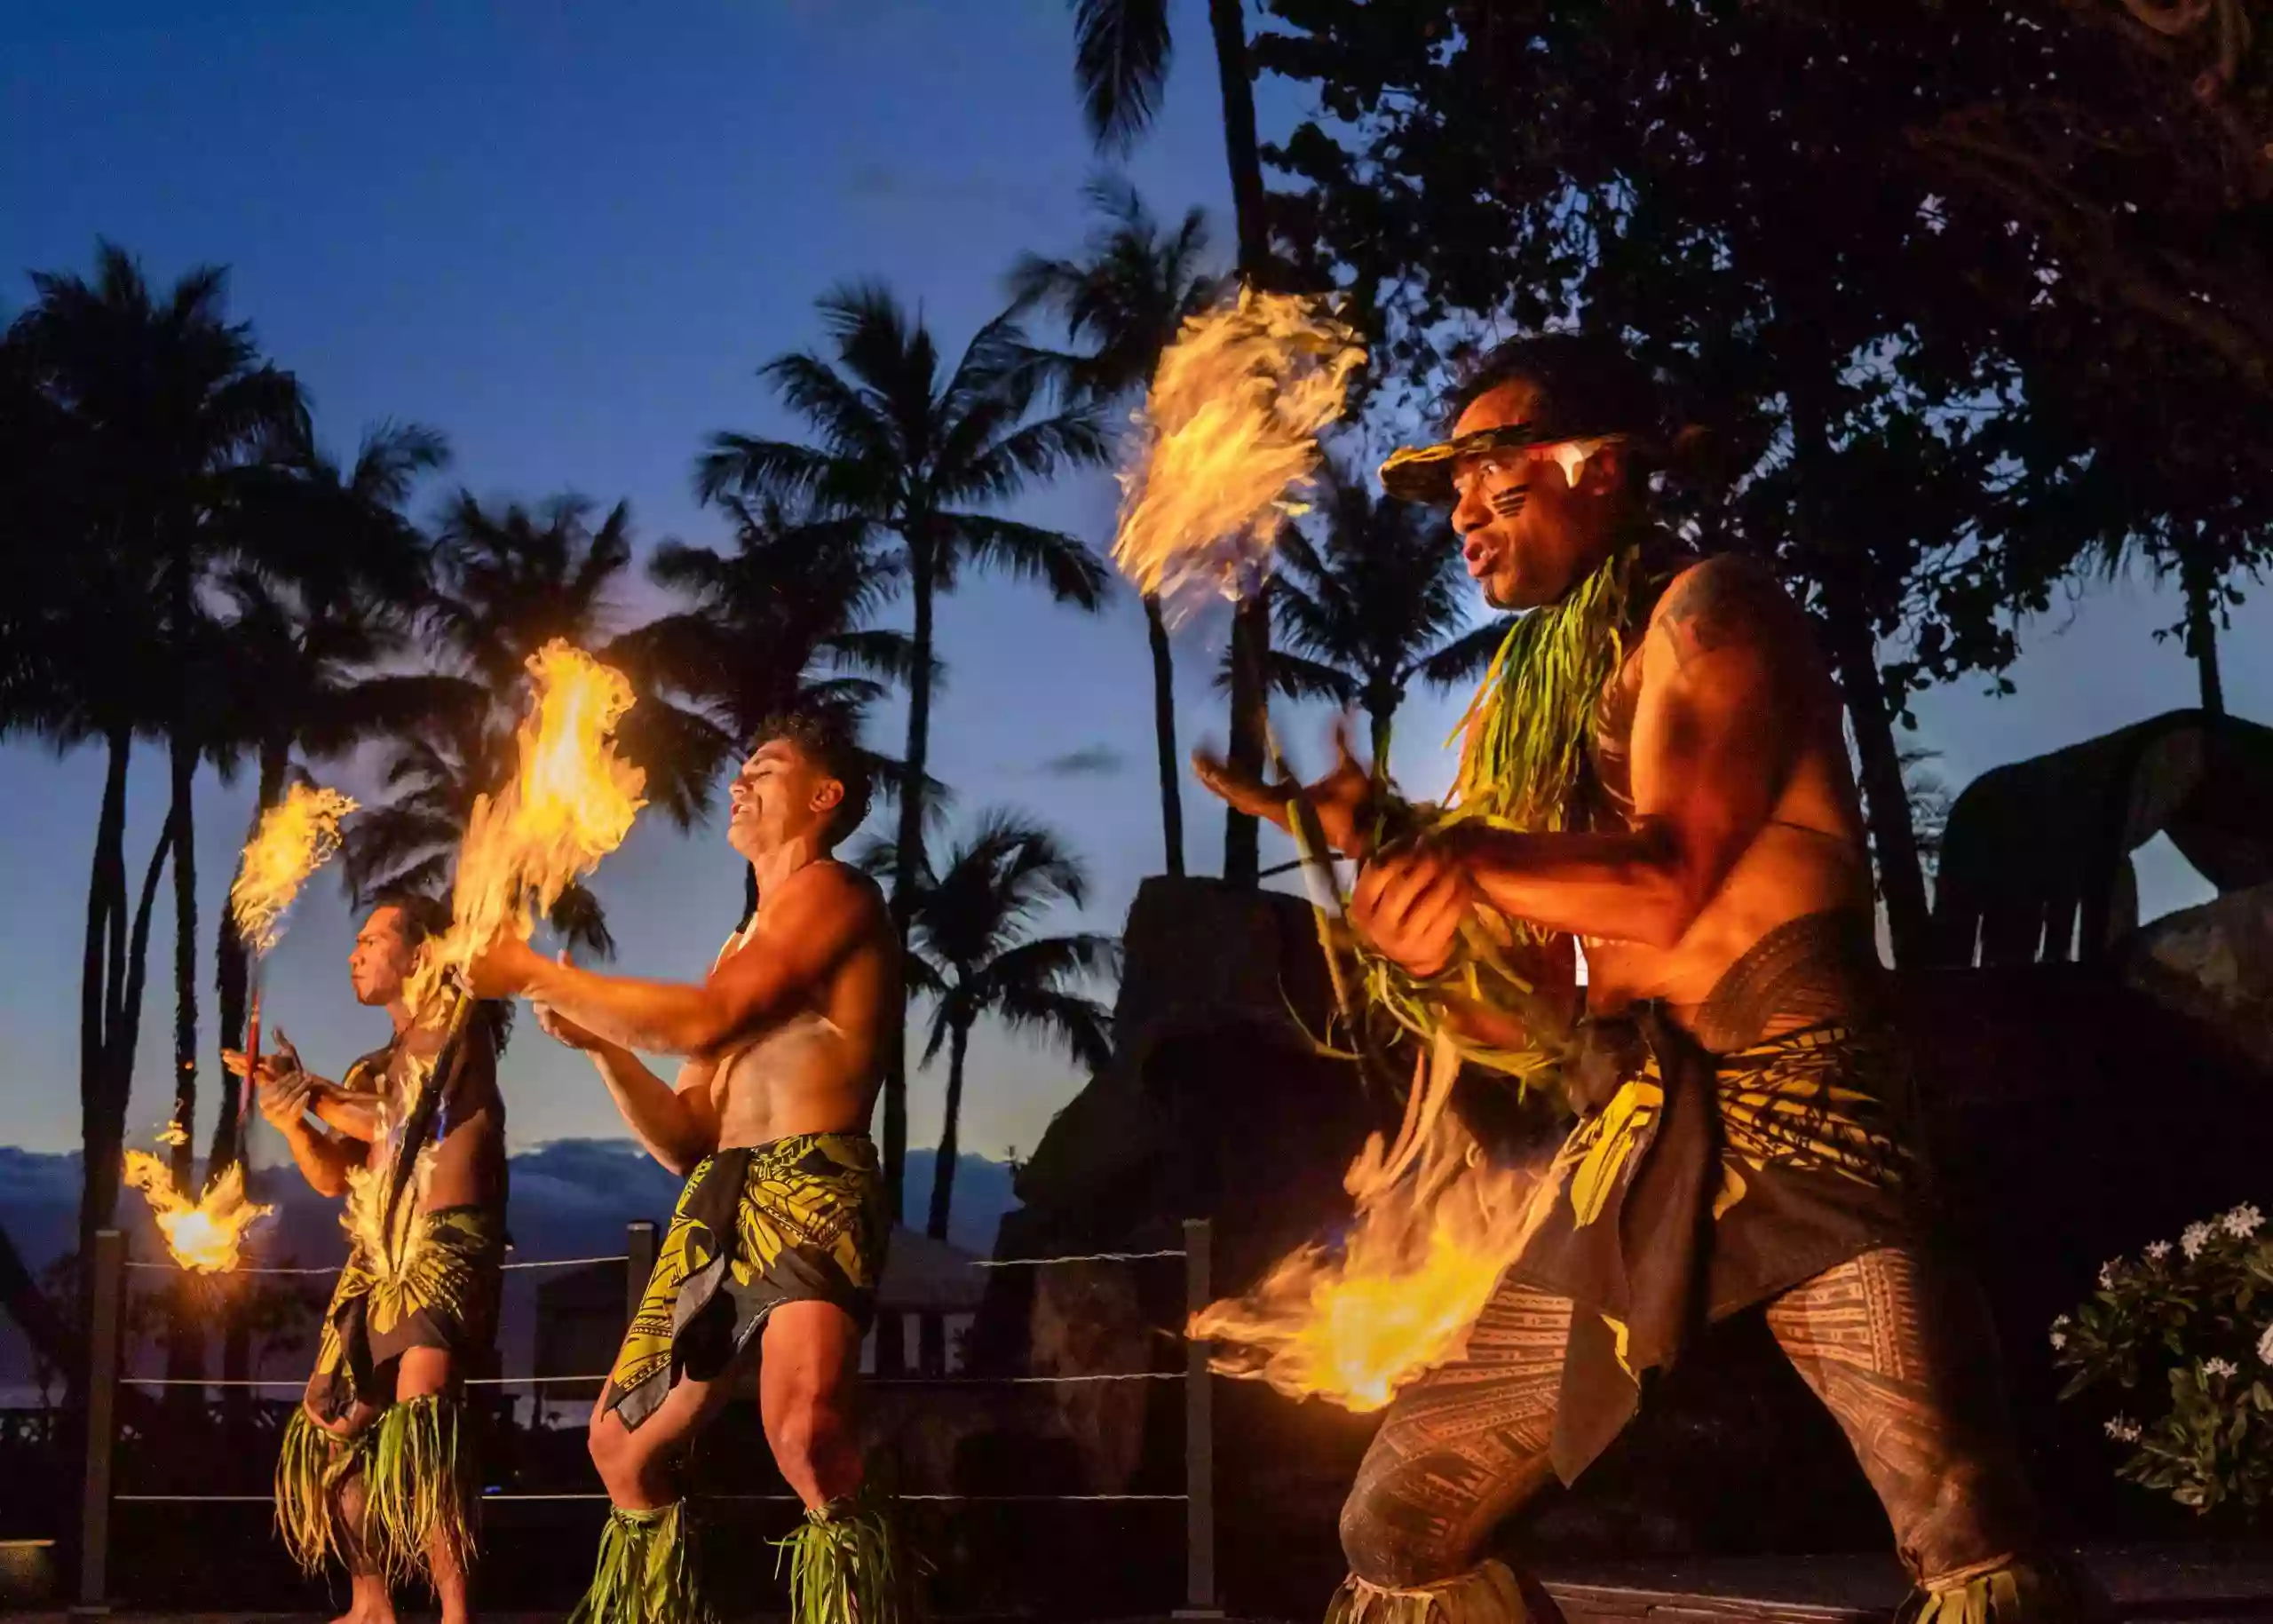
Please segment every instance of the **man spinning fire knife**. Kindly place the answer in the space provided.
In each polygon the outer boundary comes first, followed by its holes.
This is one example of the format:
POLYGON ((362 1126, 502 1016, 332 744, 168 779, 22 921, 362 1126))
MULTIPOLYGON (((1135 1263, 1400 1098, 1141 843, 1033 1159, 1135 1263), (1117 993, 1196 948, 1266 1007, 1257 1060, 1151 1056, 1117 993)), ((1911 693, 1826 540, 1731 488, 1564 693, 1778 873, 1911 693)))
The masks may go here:
MULTIPOLYGON (((306 1072, 285 1041, 252 1067, 263 1114, 283 1135, 305 1180, 321 1195, 348 1197, 353 1244, 322 1321, 315 1369, 286 1430, 276 1476, 276 1526, 291 1554, 312 1574, 334 1555, 347 1562, 352 1586, 347 1624, 392 1624, 390 1585, 422 1570, 440 1597, 443 1624, 465 1624, 479 1487, 471 1442, 462 1435, 461 1396, 467 1364, 489 1351, 496 1317, 507 1190, 504 1104, 495 1080, 503 1008, 478 1010, 439 1089, 424 1091, 432 1121, 413 1104, 418 1071, 440 1059, 440 1034, 416 1020, 405 989, 422 944, 447 927, 447 908, 419 894, 382 901, 361 925, 348 967, 358 1002, 386 1010, 394 1026, 387 1044, 355 1061, 337 1084, 306 1072), (390 1234, 384 1216, 405 1152, 417 1159, 390 1234)), ((248 1070, 244 1055, 230 1052, 224 1059, 241 1076, 248 1070)))
POLYGON ((478 994, 529 996, 548 1034, 588 1054, 631 1131, 656 1160, 687 1180, 643 1299, 591 1418, 590 1451, 614 1504, 591 1587, 574 1618, 587 1624, 688 1624, 714 1616, 702 1596, 684 1517, 681 1468, 694 1440, 720 1414, 740 1370, 757 1360, 761 1418, 778 1467, 808 1509, 792 1565, 792 1615, 894 1624, 907 1573, 881 1508, 860 1502, 863 1467, 850 1414, 860 1342, 872 1315, 890 1229, 880 1166, 867 1129, 903 1005, 897 938, 876 885, 831 853, 865 817, 871 794, 867 763, 840 717, 811 713, 769 723, 733 782, 728 841, 754 869, 759 905, 699 986, 606 976, 543 958, 519 938, 495 944, 472 970, 478 994), (671 1082, 649 1071, 634 1050, 686 1056, 671 1082))
MULTIPOLYGON (((1381 472, 1392 496, 1448 503, 1469 572, 1495 608, 1524 609, 1469 715, 1455 796, 1444 809, 1376 806, 1367 774, 1348 757, 1303 795, 1334 846, 1358 862, 1350 919, 1400 988, 1478 1055, 1537 1049, 1495 964, 1552 967, 1530 1010, 1576 1006, 1574 941, 1585 945, 1589 979, 1562 1077, 1580 1119, 1551 1164, 1552 1203, 1472 1328, 1463 1354, 1400 1392, 1362 1465, 1340 1522, 1350 1574, 1332 1611, 1337 1624, 1413 1624, 1557 1616, 1538 1585, 1482 1557, 1493 1528, 1556 1476, 1573 1480, 1635 1413, 1643 1374, 1670 1365, 1694 1328, 1753 1306, 1844 1431, 1885 1508, 1914 1587, 1905 1620, 2071 1619, 2086 1610, 2076 1577, 2046 1554, 2015 1453, 1985 1307, 1968 1272, 1932 1244, 1905 1055, 1886 1017, 1863 821, 1842 736, 1840 701, 1801 610, 1756 563, 1687 553, 1650 519, 1648 476, 1663 459, 1653 381, 1620 350, 1572 334, 1503 344, 1451 399, 1449 440, 1395 454, 1381 472)), ((1202 758, 1202 780, 1239 809, 1286 823, 1289 790, 1202 758)))

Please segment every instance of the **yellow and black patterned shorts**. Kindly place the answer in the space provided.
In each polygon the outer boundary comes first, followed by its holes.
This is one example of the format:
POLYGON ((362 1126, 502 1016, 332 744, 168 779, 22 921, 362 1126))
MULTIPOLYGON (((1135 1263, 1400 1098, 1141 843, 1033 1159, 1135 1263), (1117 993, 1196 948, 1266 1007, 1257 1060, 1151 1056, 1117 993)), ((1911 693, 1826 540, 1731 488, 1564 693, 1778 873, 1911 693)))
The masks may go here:
POLYGON ((494 1332, 504 1242, 503 1216, 493 1208, 470 1205, 435 1209, 416 1216, 399 1264, 389 1268, 359 1245, 345 1265, 323 1319, 310 1398, 327 1420, 345 1415, 356 1401, 382 1405, 392 1402, 394 1374, 401 1355, 414 1347, 443 1349, 469 1362, 486 1353, 494 1332))
POLYGON ((715 1379, 748 1343, 775 1307, 791 1301, 822 1301, 841 1307, 864 1333, 873 1315, 890 1228, 876 1150, 866 1134, 834 1133, 789 1137, 756 1146, 722 1150, 696 1167, 684 1189, 639 1307, 620 1350, 603 1404, 634 1429, 653 1412, 682 1373, 699 1380, 715 1379))

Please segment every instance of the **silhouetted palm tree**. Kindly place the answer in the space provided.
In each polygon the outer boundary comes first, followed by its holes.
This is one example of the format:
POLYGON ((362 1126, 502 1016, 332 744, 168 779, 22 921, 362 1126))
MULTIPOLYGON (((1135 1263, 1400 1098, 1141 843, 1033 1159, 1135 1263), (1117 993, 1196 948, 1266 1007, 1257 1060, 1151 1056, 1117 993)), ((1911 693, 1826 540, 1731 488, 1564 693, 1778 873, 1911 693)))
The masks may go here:
MULTIPOLYGON (((1074 386, 1102 403, 1124 403, 1144 390, 1183 321, 1206 303, 1213 280, 1202 267, 1208 240, 1203 210, 1190 209, 1174 233, 1165 232, 1128 182, 1104 177, 1087 188, 1091 205, 1105 218, 1079 259, 1050 259, 1027 253, 1014 266, 1008 280, 1018 305, 1050 308, 1062 320, 1073 342, 1089 348, 1071 360, 1068 372, 1074 386)), ((1180 794, 1182 764, 1176 736, 1172 650, 1157 598, 1144 597, 1153 673, 1153 705, 1167 874, 1181 877, 1185 871, 1180 794)))
MULTIPOLYGON (((381 769, 389 800, 362 812, 347 827, 347 876, 360 897, 388 890, 446 892, 457 845, 477 796, 495 791, 512 771, 528 656, 559 637, 607 661, 616 657, 605 635, 613 610, 608 590, 630 564, 631 543, 629 504, 619 503, 594 529, 588 501, 556 496, 533 511, 517 503, 493 511, 462 491, 447 508, 434 547, 438 582, 420 616, 421 632, 440 656, 441 669, 431 678, 441 701, 388 744, 381 769)), ((704 815, 728 740, 706 718, 650 692, 628 714, 620 735, 625 756, 645 770, 645 799, 684 828, 704 815)), ((605 957, 614 950, 602 908, 588 887, 571 885, 550 912, 550 923, 567 941, 605 957)))
POLYGON ((1473 681, 1488 667, 1509 627, 1501 616, 1467 630, 1468 582, 1459 551, 1445 545, 1422 511, 1389 498, 1374 499, 1362 486, 1337 479, 1320 504, 1323 540, 1312 542, 1318 523, 1291 525, 1281 534, 1279 566, 1273 597, 1279 645, 1272 653, 1273 685, 1293 697, 1325 697, 1343 707, 1362 707, 1368 718, 1374 761, 1385 770, 1394 716, 1414 679, 1442 689, 1473 681))
MULTIPOLYGON (((915 949, 907 961, 908 985, 934 1005, 923 1063, 947 1049, 949 1073, 926 1230, 936 1240, 946 1237, 957 1157, 966 1058, 970 1031, 988 1015, 1059 1043, 1086 1067, 1102 1068, 1110 1058, 1110 1006, 1080 990, 1091 978, 1118 972, 1118 939, 1092 932, 1034 936, 1038 917, 1059 904, 1081 907, 1089 891, 1084 867, 1049 831, 999 808, 982 816, 970 837, 949 851, 942 868, 926 854, 915 868, 915 949)), ((898 852, 886 842, 863 854, 863 862, 878 872, 898 866, 898 852)))
MULTIPOLYGON (((78 655, 49 638, 51 706, 36 725, 61 746, 99 735, 109 755, 88 914, 82 1000, 82 1097, 87 1186, 82 1209, 83 1242, 110 1216, 115 1203, 147 910, 127 926, 123 850, 126 762, 136 732, 162 733, 169 744, 170 798, 162 846, 170 852, 176 888, 176 1123, 186 1134, 194 1115, 196 1087, 195 891, 193 790, 195 769, 209 748, 213 643, 204 596, 242 469, 264 444, 304 424, 305 409, 295 380, 261 360, 248 327, 225 320, 225 273, 211 266, 191 270, 161 298, 123 249, 101 242, 93 277, 35 273, 36 303, 12 324, 38 390, 57 415, 75 484, 76 544, 50 576, 58 630, 75 620, 99 653, 78 655)), ((193 1153, 185 1141, 175 1152, 175 1177, 186 1183, 193 1153)), ((142 894, 154 888, 154 862, 142 894)))
MULTIPOLYGON (((1169 0, 1074 0, 1076 84, 1089 129, 1098 151, 1124 154, 1150 126, 1162 97, 1173 52, 1169 0)), ((1239 275, 1254 286, 1271 281, 1272 265, 1242 0, 1208 0, 1232 196, 1239 275)), ((1232 764, 1255 772, 1263 764, 1267 720, 1265 680, 1271 617, 1263 594, 1241 604, 1233 621, 1229 754, 1232 764)), ((1224 874, 1233 884, 1254 886, 1259 876, 1258 827, 1253 817, 1227 812, 1224 874)))
MULTIPOLYGON (((815 517, 859 522, 869 537, 891 536, 913 602, 908 726, 897 847, 907 855, 894 880, 891 910, 905 945, 923 832, 937 598, 954 589, 965 567, 998 569, 1042 582, 1057 600, 1094 611, 1109 586, 1102 563, 1075 538, 985 511, 1068 467, 1099 459, 1103 436, 1087 408, 1043 412, 1050 368, 1007 313, 986 325, 945 377, 933 337, 879 284, 855 284, 825 296, 819 307, 835 356, 803 352, 776 357, 759 373, 813 430, 820 443, 807 446, 728 432, 716 434, 698 466, 698 491, 707 501, 732 492, 805 505, 815 517)), ((897 1044, 884 1085, 884 1160, 893 1212, 899 1214, 906 1146, 906 1058, 897 1044)))

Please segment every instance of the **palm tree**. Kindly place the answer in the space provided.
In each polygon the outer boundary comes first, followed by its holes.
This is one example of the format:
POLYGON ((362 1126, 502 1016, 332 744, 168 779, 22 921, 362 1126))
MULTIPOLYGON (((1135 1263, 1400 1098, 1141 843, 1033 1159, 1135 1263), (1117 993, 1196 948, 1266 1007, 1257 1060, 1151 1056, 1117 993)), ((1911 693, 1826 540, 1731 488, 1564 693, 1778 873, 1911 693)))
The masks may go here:
MULTIPOLYGON (((260 360, 249 329, 225 320, 226 276, 216 267, 194 268, 161 298, 123 249, 99 242, 94 277, 35 273, 36 302, 11 327, 68 451, 78 534, 49 579, 55 613, 46 620, 47 698, 27 720, 61 748, 99 736, 108 754, 83 963, 82 1097, 87 1185, 82 1208, 83 1256, 114 1208, 147 908, 128 927, 123 849, 126 764, 137 732, 162 733, 169 744, 170 798, 160 848, 170 853, 176 899, 176 1123, 186 1134, 194 1114, 196 1086, 195 899, 193 792, 195 769, 208 749, 212 645, 204 595, 239 477, 260 447, 305 422, 305 405, 293 378, 260 360), (74 652, 66 628, 76 624, 91 642, 74 652)), ((176 1151, 176 1178, 186 1179, 192 1153, 185 1143, 176 1151)), ((142 893, 151 896, 158 867, 153 861, 142 893)))
MULTIPOLYGON (((1067 468, 1099 459, 1104 440, 1087 407, 1040 412, 1051 369, 1008 313, 984 326, 944 379, 934 339, 880 284, 853 284, 826 296, 818 305, 835 352, 833 360, 808 351, 778 356, 759 373, 818 434, 819 445, 793 444, 730 432, 716 433, 698 465, 698 492, 708 501, 733 492, 809 505, 814 516, 859 525, 867 536, 897 538, 894 566, 906 579, 913 605, 908 723, 891 911, 902 945, 907 944, 923 836, 937 598, 954 588, 965 566, 998 568, 1043 583, 1057 599, 1092 612, 1103 602, 1109 581, 1100 562, 1076 538, 983 511, 1067 468)), ((884 1087, 884 1158, 893 1213, 899 1216, 906 1147, 907 1097, 904 1046, 895 1045, 884 1087)))
MULTIPOLYGON (((494 510, 461 491, 446 509, 433 554, 439 580, 419 616, 421 633, 437 649, 442 668, 429 677, 439 701, 390 741, 380 768, 389 801, 363 813, 348 828, 346 877, 359 897, 397 889, 436 893, 447 889, 453 858, 477 796, 495 789, 512 770, 526 660, 554 638, 563 638, 610 662, 617 658, 613 644, 600 640, 613 612, 608 590, 630 564, 632 550, 629 504, 619 503, 594 529, 590 502, 573 496, 554 496, 533 511, 516 502, 494 510)), ((653 693, 645 693, 627 717, 621 736, 626 756, 646 772, 645 796, 683 829, 703 817, 728 741, 710 721, 653 693)), ((582 884, 570 886, 550 912, 550 923, 567 941, 605 957, 614 946, 598 899, 582 884)))
POLYGON ((1274 601, 1279 646, 1271 653, 1273 685, 1291 697, 1324 697, 1344 708, 1362 707, 1367 715, 1376 769, 1385 770, 1394 716, 1415 678, 1441 689, 1472 681, 1487 668, 1508 629, 1501 618, 1466 630, 1467 582, 1459 551, 1444 546, 1419 511, 1406 503, 1372 497, 1360 484, 1336 479, 1327 495, 1323 543, 1316 543, 1296 525, 1283 533, 1274 601))
MULTIPOLYGON (((864 521, 794 517, 779 501, 751 502, 728 494, 716 499, 733 524, 731 551, 668 541, 656 547, 646 566, 650 581, 685 599, 687 608, 665 614, 616 640, 615 652, 649 686, 677 695, 717 728, 722 753, 744 747, 767 718, 795 709, 822 705, 859 716, 884 693, 884 682, 907 680, 914 666, 914 640, 904 632, 867 623, 900 582, 901 562, 870 547, 864 521)), ((899 763, 872 755, 870 764, 880 780, 897 790, 899 763)), ((755 872, 744 865, 744 923, 756 903, 755 872)))
MULTIPOLYGON (((366 435, 352 464, 343 468, 305 435, 276 445, 246 480, 233 517, 234 563, 219 583, 234 611, 221 632, 226 717, 233 731, 217 749, 223 772, 232 772, 241 753, 251 755, 257 772, 252 827, 281 796, 297 771, 293 757, 332 761, 369 740, 406 728, 456 696, 453 685, 426 676, 381 674, 378 668, 403 654, 425 589, 428 543, 401 511, 418 477, 447 463, 447 446, 439 432, 418 425, 383 424, 366 435)), ((243 1042, 250 958, 226 909, 217 934, 217 983, 221 1047, 234 1050, 243 1042)), ((206 1161, 208 1180, 238 1159, 239 1081, 223 1071, 224 1097, 206 1161)))
MULTIPOLYGON (((1174 232, 1166 234, 1129 183, 1109 176, 1091 182, 1087 194, 1104 219, 1078 261, 1023 255, 1009 276, 1018 306, 1040 305, 1056 312, 1074 344, 1090 346, 1087 353, 1072 358, 1068 373, 1074 385, 1102 404, 1120 403, 1145 388, 1183 321, 1205 304, 1214 280, 1201 268, 1208 243, 1204 211, 1192 208, 1174 232)), ((1182 764, 1176 744, 1171 647, 1156 595, 1143 598, 1153 669, 1153 705, 1167 874, 1180 877, 1185 873, 1180 791, 1182 764)))
MULTIPOLYGON (((1100 152, 1124 153, 1147 131, 1161 100, 1173 53, 1168 0, 1074 0, 1076 85, 1092 140, 1100 152)), ((1273 273, 1242 0, 1208 0, 1216 52, 1237 240, 1239 274, 1250 284, 1264 285, 1273 273)), ((1265 595, 1259 593, 1240 606, 1233 621, 1229 755, 1232 764, 1252 772, 1262 767, 1267 728, 1266 678, 1271 618, 1265 595)), ((1234 884, 1253 887, 1259 880, 1259 829, 1254 818, 1231 811, 1227 814, 1224 875, 1234 884)))
MULTIPOLYGON (((1118 972, 1119 944, 1113 937, 1090 933, 1034 935, 1038 917, 1058 903, 1081 907, 1089 895, 1085 867, 1050 832, 999 808, 983 815, 970 836, 949 852, 942 869, 926 853, 916 866, 914 913, 916 950, 907 959, 909 987, 931 999, 934 1010, 923 1061, 928 1065, 946 1047, 950 1070, 927 1224, 930 1236, 945 1240, 949 1221, 969 1036, 979 1019, 993 1014, 1014 1030, 1033 1032, 1056 1042, 1086 1066, 1101 1069, 1110 1059, 1110 1008, 1077 989, 1089 978, 1118 972)), ((862 859, 876 873, 899 867, 892 845, 877 842, 862 859)))

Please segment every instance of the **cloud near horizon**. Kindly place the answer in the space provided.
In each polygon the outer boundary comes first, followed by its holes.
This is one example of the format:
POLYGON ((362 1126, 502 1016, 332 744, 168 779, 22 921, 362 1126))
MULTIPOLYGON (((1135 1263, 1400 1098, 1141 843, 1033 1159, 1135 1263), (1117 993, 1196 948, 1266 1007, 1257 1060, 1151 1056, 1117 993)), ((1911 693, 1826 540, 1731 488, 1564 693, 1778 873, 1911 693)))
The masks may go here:
POLYGON ((1043 775, 1054 778, 1096 777, 1116 776, 1126 768, 1126 757, 1118 749, 1103 742, 1097 742, 1045 759, 1037 768, 1043 775))

